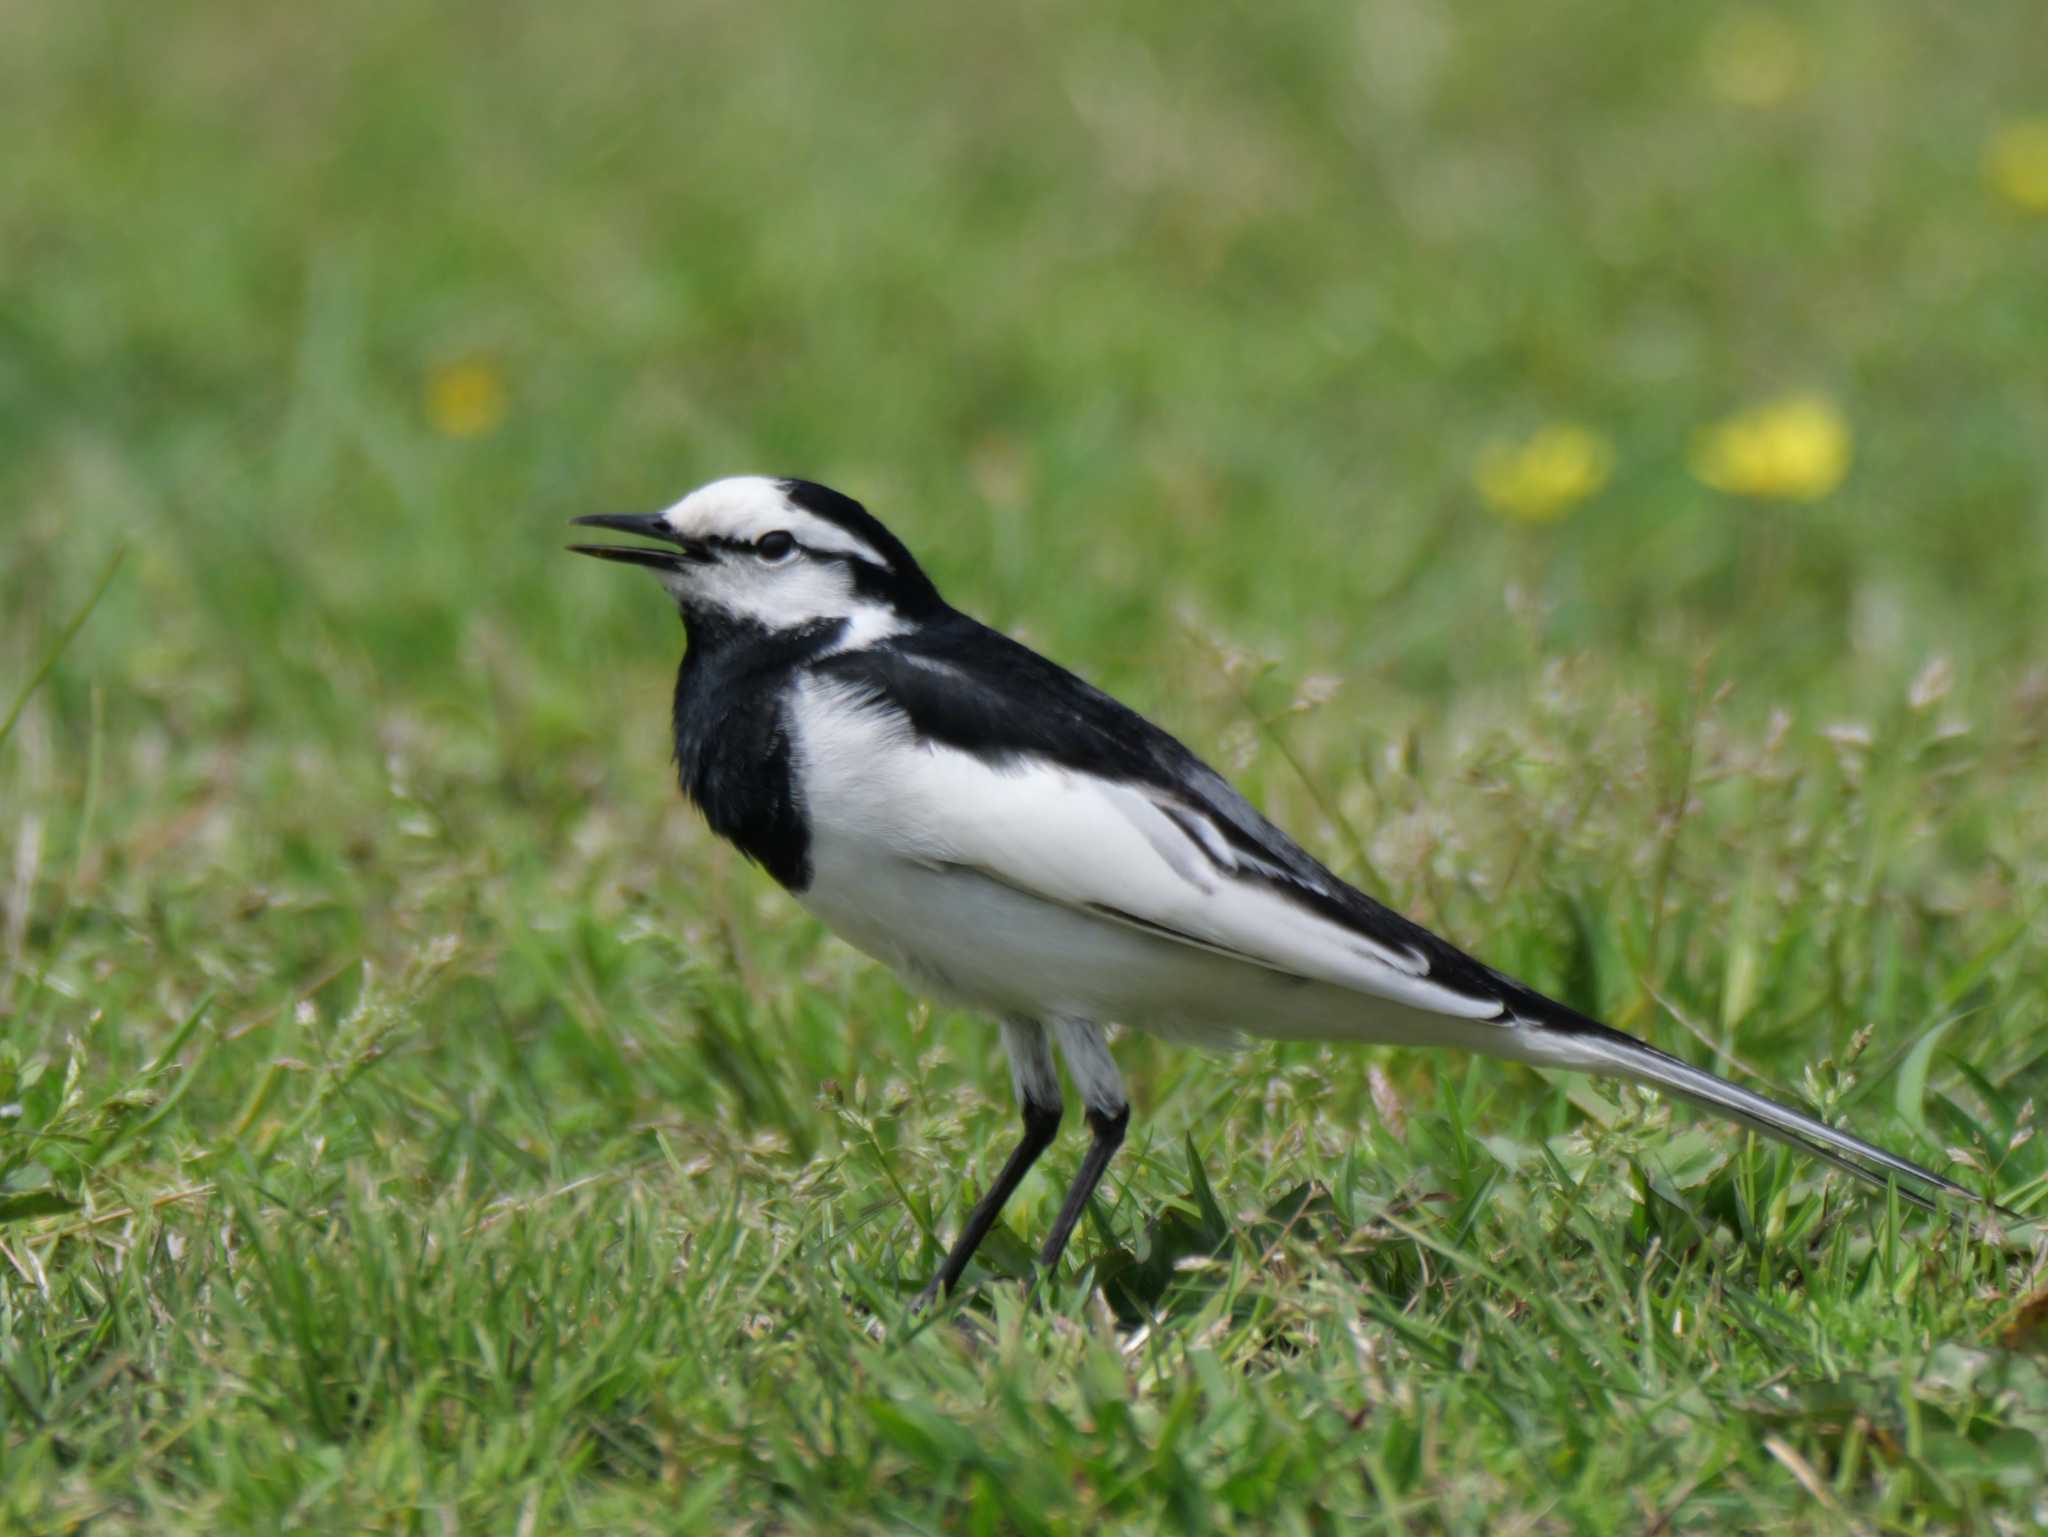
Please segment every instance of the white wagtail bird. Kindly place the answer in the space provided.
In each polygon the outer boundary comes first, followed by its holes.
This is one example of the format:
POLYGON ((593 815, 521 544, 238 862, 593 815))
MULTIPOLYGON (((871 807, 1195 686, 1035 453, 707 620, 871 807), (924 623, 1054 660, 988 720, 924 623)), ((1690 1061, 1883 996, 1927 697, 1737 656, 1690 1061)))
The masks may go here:
POLYGON ((950 607, 904 545, 854 499, 806 480, 736 477, 707 484, 659 514, 581 516, 576 523, 648 537, 661 546, 572 545, 576 552, 651 569, 679 606, 687 642, 672 701, 680 786, 710 824, 834 932, 931 995, 996 1017, 1023 1117, 1023 1140, 973 1209, 921 1301, 953 1287, 1008 1198, 1056 1134, 1063 1108, 1055 1042, 1084 1105, 1092 1141, 1039 1257, 1052 1267, 1125 1133, 1130 1107, 1103 1030, 1111 1022, 1205 1045, 1261 1038, 1452 1046, 1528 1063, 1623 1078, 1669 1092, 1778 1139, 1924 1206, 1926 1190, 1977 1199, 1953 1181, 1603 1025, 1488 966, 1346 883, 1279 829, 1175 737, 1053 662, 950 607))

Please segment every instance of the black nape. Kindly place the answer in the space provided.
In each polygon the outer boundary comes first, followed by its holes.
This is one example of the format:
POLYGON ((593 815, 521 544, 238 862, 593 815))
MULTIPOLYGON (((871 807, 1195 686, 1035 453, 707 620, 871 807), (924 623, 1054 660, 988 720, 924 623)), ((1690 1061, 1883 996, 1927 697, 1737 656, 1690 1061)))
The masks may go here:
POLYGON ((778 483, 791 504, 848 532, 881 554, 887 563, 885 574, 879 578, 864 574, 875 569, 866 562, 855 562, 857 586, 871 595, 885 598, 903 615, 914 618, 941 611, 945 606, 934 585, 902 542, 856 500, 822 484, 798 478, 786 478, 778 483))

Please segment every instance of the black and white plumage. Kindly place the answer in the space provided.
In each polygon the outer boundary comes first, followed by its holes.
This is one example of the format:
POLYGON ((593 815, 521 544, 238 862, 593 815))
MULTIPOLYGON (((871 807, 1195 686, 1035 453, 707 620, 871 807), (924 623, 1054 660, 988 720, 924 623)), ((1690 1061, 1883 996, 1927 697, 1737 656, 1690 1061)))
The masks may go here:
POLYGON ((1055 1133, 1063 1101, 1051 1048, 1056 1042, 1086 1109, 1095 1140, 1042 1254, 1053 1264, 1125 1129, 1128 1102, 1101 1030, 1113 1022, 1189 1041, 1222 1045, 1248 1036, 1454 1046, 1520 1061, 1631 1079, 1701 1105, 1927 1204, 1925 1190, 1975 1198, 1944 1177, 1604 1026, 1496 971, 1344 882, 1277 828, 1177 739, 1056 664, 949 607, 903 545, 853 499, 803 480, 738 477, 709 483, 658 515, 581 517, 576 522, 650 537, 665 547, 574 546, 579 552, 651 568, 680 607, 688 639, 673 702, 681 786, 706 819, 835 932, 931 994, 992 1012, 999 1021, 1025 1123, 1025 1140, 975 1210, 927 1294, 954 1283, 1008 1195, 1055 1133))

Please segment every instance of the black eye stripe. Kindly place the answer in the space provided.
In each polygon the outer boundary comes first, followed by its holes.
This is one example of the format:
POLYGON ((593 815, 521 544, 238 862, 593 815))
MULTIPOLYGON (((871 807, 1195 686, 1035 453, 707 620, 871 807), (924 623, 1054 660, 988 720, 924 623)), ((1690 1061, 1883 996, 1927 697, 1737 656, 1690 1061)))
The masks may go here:
MULTIPOLYGON (((775 530, 755 541, 721 535, 700 536, 701 543, 722 553, 742 555, 766 555, 770 558, 777 558, 787 550, 799 548, 793 536, 784 531, 775 530)), ((833 552, 806 551, 828 558, 836 558, 833 552)))
MULTIPOLYGON (((701 543, 722 553, 760 556, 765 554, 761 546, 771 540, 787 539, 791 548, 797 549, 814 561, 836 562, 852 572, 857 585, 873 586, 877 592, 883 591, 887 582, 894 579, 888 568, 863 555, 844 550, 820 549, 800 544, 784 530, 772 530, 760 540, 752 541, 721 535, 700 536, 701 543)), ((771 546, 766 553, 769 559, 776 559, 778 546, 771 546)))

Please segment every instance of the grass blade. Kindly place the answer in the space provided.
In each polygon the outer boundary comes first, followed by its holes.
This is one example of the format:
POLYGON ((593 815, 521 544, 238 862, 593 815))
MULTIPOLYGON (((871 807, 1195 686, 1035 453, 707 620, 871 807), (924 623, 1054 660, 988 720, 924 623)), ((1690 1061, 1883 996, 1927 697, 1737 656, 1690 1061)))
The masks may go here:
POLYGON ((65 651, 105 595, 125 557, 126 544, 116 548, 93 592, 65 627, 13 703, 4 721, 0 723, 0 747, 4 747, 28 701, 53 671, 65 651))

